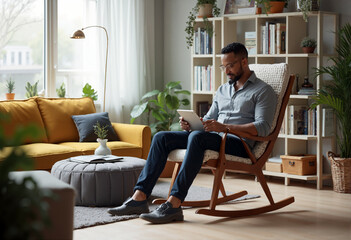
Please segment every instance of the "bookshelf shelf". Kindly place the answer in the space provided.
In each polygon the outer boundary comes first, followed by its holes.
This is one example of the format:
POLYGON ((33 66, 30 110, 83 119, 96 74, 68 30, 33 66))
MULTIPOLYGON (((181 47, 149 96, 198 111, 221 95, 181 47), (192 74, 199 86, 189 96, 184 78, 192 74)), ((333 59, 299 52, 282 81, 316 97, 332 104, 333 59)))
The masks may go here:
MULTIPOLYGON (((223 47, 232 42, 240 42, 245 43, 245 37, 249 37, 250 47, 253 52, 249 52, 249 64, 269 64, 285 62, 289 64, 290 74, 299 75, 299 86, 294 86, 288 105, 303 105, 307 108, 313 100, 313 95, 299 95, 297 91, 301 86, 306 75, 311 81, 315 90, 319 89, 325 82, 322 76, 314 78, 314 69, 327 65, 327 58, 336 55, 335 46, 337 39, 334 33, 337 31, 338 17, 337 13, 317 11, 309 14, 309 21, 306 23, 301 12, 294 12, 273 14, 247 15, 235 15, 222 17, 210 18, 214 31, 211 54, 191 54, 191 74, 192 88, 191 105, 194 110, 198 112, 198 101, 211 103, 214 95, 219 86, 227 81, 226 74, 222 74, 219 68, 221 64, 221 57, 220 52, 223 47), (212 65, 211 91, 196 91, 194 80, 195 66, 212 65), (286 40, 278 41, 282 44, 271 45, 274 54, 263 54, 268 45, 263 41, 266 22, 280 28, 280 32, 272 30, 280 40, 284 35, 286 40), (301 40, 307 36, 317 39, 317 47, 314 53, 307 54, 302 52, 300 45, 301 40), (285 52, 284 47, 277 50, 279 46, 285 46, 285 52), (285 27, 285 35, 281 34, 285 27)), ((291 135, 289 127, 289 106, 288 106, 282 128, 274 148, 272 157, 278 158, 282 155, 311 154, 316 154, 317 164, 317 173, 313 175, 303 176, 264 171, 264 175, 283 177, 286 185, 290 184, 290 179, 315 180, 317 189, 323 188, 323 179, 330 179, 330 175, 323 172, 325 161, 323 156, 327 151, 324 146, 327 141, 331 146, 328 150, 336 151, 335 136, 322 137, 322 109, 319 105, 313 118, 314 124, 309 127, 316 135, 291 135)), ((197 19, 195 27, 203 27, 203 19, 197 19)))

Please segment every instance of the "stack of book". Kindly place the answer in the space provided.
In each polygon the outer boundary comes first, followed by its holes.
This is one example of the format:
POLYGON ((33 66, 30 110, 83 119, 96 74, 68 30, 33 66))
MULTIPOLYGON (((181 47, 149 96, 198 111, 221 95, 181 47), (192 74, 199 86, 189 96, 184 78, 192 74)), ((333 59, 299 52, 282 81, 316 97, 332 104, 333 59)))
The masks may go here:
POLYGON ((262 53, 265 54, 284 54, 286 51, 286 24, 284 23, 275 23, 267 21, 266 21, 265 25, 261 27, 261 39, 262 53))
POLYGON ((313 136, 317 135, 317 131, 316 126, 317 128, 316 113, 316 109, 312 110, 307 107, 308 106, 300 105, 290 105, 289 108, 289 119, 288 117, 289 123, 289 134, 292 135, 313 135, 313 136))
POLYGON ((212 76, 213 66, 211 65, 207 65, 209 66, 195 66, 194 69, 194 90, 197 91, 212 91, 213 87, 212 80, 212 76))
POLYGON ((316 95, 316 90, 312 88, 306 88, 302 87, 298 92, 298 95, 316 95))
POLYGON ((199 27, 197 31, 195 32, 194 41, 194 54, 212 54, 213 50, 212 45, 212 38, 205 29, 199 27))

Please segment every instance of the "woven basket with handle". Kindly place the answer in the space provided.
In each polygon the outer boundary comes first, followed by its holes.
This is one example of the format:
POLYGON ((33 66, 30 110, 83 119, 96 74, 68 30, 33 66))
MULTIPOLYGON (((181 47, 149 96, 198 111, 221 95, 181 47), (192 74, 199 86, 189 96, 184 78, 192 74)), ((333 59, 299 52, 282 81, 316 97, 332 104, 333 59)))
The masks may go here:
POLYGON ((331 166, 333 183, 333 189, 335 192, 344 193, 351 193, 351 158, 343 158, 337 157, 337 155, 332 152, 328 151, 328 157, 331 162, 331 166))

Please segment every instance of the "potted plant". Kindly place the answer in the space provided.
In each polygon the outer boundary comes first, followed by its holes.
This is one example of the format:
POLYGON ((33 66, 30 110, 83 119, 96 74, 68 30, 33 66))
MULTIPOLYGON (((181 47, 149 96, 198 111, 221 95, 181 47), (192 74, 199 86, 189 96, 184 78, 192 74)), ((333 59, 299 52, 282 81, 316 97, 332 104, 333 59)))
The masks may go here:
POLYGON ((195 31, 194 27, 195 27, 196 14, 199 18, 203 18, 204 23, 205 25, 205 29, 211 38, 213 34, 213 28, 211 23, 209 22, 208 17, 216 16, 216 17, 220 15, 220 10, 217 6, 216 4, 217 0, 197 0, 196 4, 189 13, 188 20, 186 23, 186 26, 185 31, 187 35, 186 38, 187 48, 189 48, 194 45, 193 44, 193 40, 195 31))
POLYGON ((130 115, 131 117, 131 123, 133 123, 137 117, 141 117, 143 113, 147 113, 147 123, 150 127, 153 135, 158 131, 181 130, 178 121, 178 115, 176 111, 181 105, 186 106, 190 104, 190 100, 186 98, 182 99, 179 99, 178 95, 190 95, 190 92, 186 90, 182 90, 182 88, 179 81, 177 82, 171 82, 167 83, 165 88, 163 91, 155 90, 149 92, 144 95, 138 104, 134 106, 130 115), (151 116, 153 117, 155 122, 151 124, 151 116))
POLYGON ((351 110, 350 105, 351 101, 351 25, 348 23, 342 27, 338 33, 339 41, 336 47, 337 56, 330 58, 334 65, 322 67, 316 70, 316 76, 327 74, 334 80, 331 83, 322 87, 314 99, 315 101, 311 106, 312 109, 322 104, 333 109, 336 115, 338 130, 336 134, 337 138, 337 142, 340 150, 340 158, 336 158, 335 153, 328 154, 332 164, 332 172, 334 187, 334 191, 351 193, 351 110))
POLYGON ((13 100, 15 96, 15 92, 14 94, 13 92, 15 88, 15 82, 10 78, 8 81, 7 79, 6 86, 8 92, 6 94, 6 99, 9 100, 13 100))
POLYGON ((108 139, 106 139, 108 131, 107 127, 108 127, 107 125, 103 126, 98 122, 93 126, 94 132, 98 137, 96 141, 100 143, 99 147, 95 150, 94 154, 97 155, 111 155, 111 150, 106 146, 108 139))
MULTIPOLYGON (((285 6, 286 7, 287 7, 289 0, 254 0, 257 7, 261 6, 264 10, 266 14, 277 13, 282 13, 285 6)), ((251 2, 251 0, 247 0, 250 2, 251 2)))
POLYGON ((82 92, 83 90, 83 94, 82 97, 89 97, 93 99, 95 102, 98 98, 98 95, 96 91, 94 90, 90 84, 86 83, 85 86, 84 85, 82 92))
POLYGON ((304 53, 313 53, 317 45, 317 41, 315 39, 308 37, 306 37, 301 41, 300 46, 301 46, 304 53))
POLYGON ((60 87, 57 89, 56 88, 56 92, 58 96, 58 97, 63 98, 65 97, 66 91, 64 83, 62 83, 60 87))
POLYGON ((297 3, 297 10, 301 11, 303 14, 303 18, 305 21, 306 23, 308 20, 308 13, 311 11, 318 11, 319 9, 319 0, 297 0, 296 5, 297 3))
POLYGON ((26 97, 28 98, 36 96, 38 96, 38 92, 37 88, 39 81, 38 81, 32 85, 28 82, 27 83, 26 87, 25 85, 26 93, 26 97))

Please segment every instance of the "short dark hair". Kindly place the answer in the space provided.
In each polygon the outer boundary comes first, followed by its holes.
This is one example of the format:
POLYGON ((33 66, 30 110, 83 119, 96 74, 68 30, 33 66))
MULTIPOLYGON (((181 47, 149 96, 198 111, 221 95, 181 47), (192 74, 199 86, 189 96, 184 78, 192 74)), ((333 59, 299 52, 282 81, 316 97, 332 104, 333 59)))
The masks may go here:
POLYGON ((246 47, 242 44, 238 42, 234 42, 229 44, 225 47, 223 49, 222 47, 221 54, 227 54, 232 52, 236 55, 240 55, 244 58, 248 58, 248 53, 246 47))

